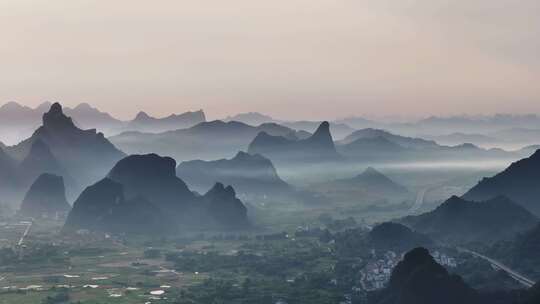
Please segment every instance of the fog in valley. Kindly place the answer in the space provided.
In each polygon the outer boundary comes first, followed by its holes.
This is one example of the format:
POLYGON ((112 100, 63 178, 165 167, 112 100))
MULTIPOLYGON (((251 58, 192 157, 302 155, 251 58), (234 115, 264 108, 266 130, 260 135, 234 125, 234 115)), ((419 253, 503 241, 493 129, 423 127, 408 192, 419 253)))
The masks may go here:
POLYGON ((0 304, 540 304, 540 63, 539 0, 451 1, 332 1, 328 0, 222 1, 86 1, 0 0, 0 232, 0 304))

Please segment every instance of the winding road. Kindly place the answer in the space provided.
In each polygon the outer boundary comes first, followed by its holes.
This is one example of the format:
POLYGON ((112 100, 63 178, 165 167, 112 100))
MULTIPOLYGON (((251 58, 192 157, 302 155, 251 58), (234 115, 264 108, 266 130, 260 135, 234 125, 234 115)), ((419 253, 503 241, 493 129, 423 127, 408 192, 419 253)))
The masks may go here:
POLYGON ((23 234, 19 240, 17 245, 20 246, 23 244, 25 238, 28 234, 32 226, 33 222, 29 222, 27 225, 27 226, 23 234))
POLYGON ((429 188, 425 188, 418 191, 417 194, 416 200, 412 207, 409 209, 409 213, 413 214, 417 212, 422 206, 424 202, 425 195, 429 188))
POLYGON ((505 272, 520 283, 529 288, 533 286, 535 282, 519 273, 511 269, 507 266, 495 260, 476 252, 469 250, 465 248, 458 248, 458 250, 471 254, 488 262, 493 266, 504 271, 505 272))

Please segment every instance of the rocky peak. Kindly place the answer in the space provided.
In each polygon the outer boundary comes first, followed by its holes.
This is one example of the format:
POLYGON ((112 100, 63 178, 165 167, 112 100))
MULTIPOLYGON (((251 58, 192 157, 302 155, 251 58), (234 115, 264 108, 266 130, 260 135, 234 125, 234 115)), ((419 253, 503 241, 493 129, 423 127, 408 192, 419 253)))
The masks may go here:
POLYGON ((141 111, 139 112, 138 112, 134 120, 137 121, 143 121, 151 119, 151 118, 146 112, 142 111, 141 111))
POLYGON ((221 183, 217 182, 206 194, 205 197, 216 199, 228 200, 229 199, 235 199, 236 195, 235 191, 231 185, 230 187, 230 185, 226 187, 221 183))
POLYGON ((332 137, 330 131, 330 125, 327 121, 323 121, 325 122, 322 122, 314 133, 311 138, 314 139, 321 141, 324 141, 332 143, 333 142, 332 137))
POLYGON ((58 103, 53 103, 48 112, 43 115, 43 127, 47 129, 60 130, 76 128, 71 118, 66 116, 63 112, 62 106, 58 103))

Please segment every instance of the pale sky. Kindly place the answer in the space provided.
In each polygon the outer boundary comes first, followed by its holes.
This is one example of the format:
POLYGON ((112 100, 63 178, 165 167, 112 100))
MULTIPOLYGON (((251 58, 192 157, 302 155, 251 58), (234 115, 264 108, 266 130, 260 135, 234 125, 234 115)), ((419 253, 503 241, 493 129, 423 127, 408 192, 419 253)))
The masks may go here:
POLYGON ((509 113, 540 113, 540 0, 530 0, 226 0, 0 0, 0 102, 15 101, 32 106, 47 100, 71 105, 88 102, 121 118, 131 118, 139 109, 158 116, 174 112, 204 109, 210 117, 216 118, 237 112, 260 111, 280 118, 325 119, 355 115, 397 115, 406 116, 509 113))

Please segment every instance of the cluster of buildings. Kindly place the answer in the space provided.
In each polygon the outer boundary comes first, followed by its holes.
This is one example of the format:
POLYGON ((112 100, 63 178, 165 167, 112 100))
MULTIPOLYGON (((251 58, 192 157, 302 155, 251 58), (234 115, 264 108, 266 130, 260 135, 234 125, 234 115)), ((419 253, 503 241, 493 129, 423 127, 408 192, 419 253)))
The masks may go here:
POLYGON ((402 258, 392 251, 388 251, 379 258, 374 259, 367 264, 360 272, 360 283, 363 289, 367 291, 375 290, 383 288, 390 279, 392 270, 402 258))
POLYGON ((443 266, 453 268, 457 267, 457 263, 455 258, 448 256, 445 254, 438 251, 435 251, 431 253, 431 254, 437 263, 443 266))

